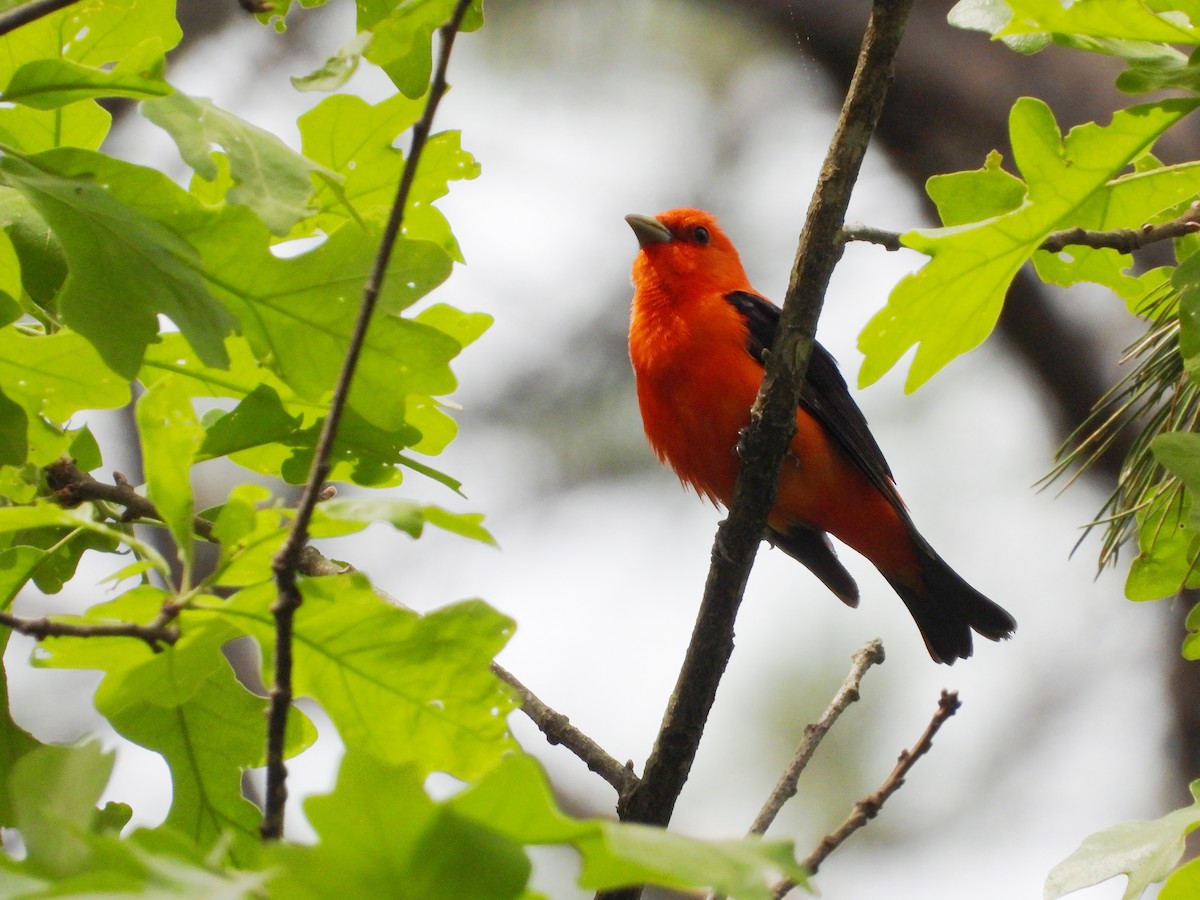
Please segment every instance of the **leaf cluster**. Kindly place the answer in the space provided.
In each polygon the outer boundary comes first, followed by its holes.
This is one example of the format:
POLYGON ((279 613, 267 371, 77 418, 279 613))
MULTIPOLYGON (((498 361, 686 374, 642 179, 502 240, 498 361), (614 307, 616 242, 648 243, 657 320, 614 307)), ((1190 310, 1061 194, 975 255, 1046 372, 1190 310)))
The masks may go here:
MULTIPOLYGON (((949 14, 952 24, 983 31, 1020 53, 1036 53, 1051 45, 1114 57, 1126 63, 1115 84, 1122 92, 1152 97, 1114 112, 1108 124, 1085 123, 1063 133, 1046 104, 1031 98, 1018 99, 1008 117, 1012 172, 994 151, 978 170, 935 177, 927 185, 943 226, 904 233, 899 242, 929 257, 924 267, 902 280, 859 338, 866 357, 859 381, 872 383, 915 347, 906 387, 914 390, 956 357, 979 344, 992 331, 1011 280, 1027 262, 1044 282, 1065 287, 1087 281, 1109 289, 1148 329, 1124 356, 1131 372, 1104 398, 1059 454, 1059 465, 1046 480, 1087 469, 1127 427, 1136 432, 1115 489, 1090 527, 1105 528, 1100 566, 1113 562, 1122 543, 1135 540, 1138 549, 1125 586, 1129 599, 1157 599, 1200 584, 1200 391, 1196 387, 1200 369, 1200 218, 1200 166, 1195 161, 1165 166, 1154 154, 1155 142, 1200 105, 1200 6, 1191 0, 961 0, 949 14), (1171 264, 1137 267, 1133 252, 1152 240, 1170 240, 1171 264)), ((1195 804, 1154 822, 1133 822, 1097 833, 1050 873, 1045 892, 1048 900, 1123 873, 1130 876, 1125 898, 1139 897, 1150 883, 1166 879, 1160 897, 1194 897, 1199 884, 1194 863, 1176 869, 1185 837, 1200 822, 1195 804)), ((1183 653, 1190 659, 1200 658, 1200 606, 1190 615, 1183 653)))

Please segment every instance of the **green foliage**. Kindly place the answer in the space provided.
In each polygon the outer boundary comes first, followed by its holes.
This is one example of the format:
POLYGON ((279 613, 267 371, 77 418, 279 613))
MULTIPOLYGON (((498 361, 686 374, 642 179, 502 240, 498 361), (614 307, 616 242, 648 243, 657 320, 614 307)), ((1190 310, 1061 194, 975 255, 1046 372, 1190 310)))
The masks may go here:
MULTIPOLYGON (((1122 874, 1129 875, 1123 900, 1137 900, 1149 885, 1167 878, 1183 853, 1186 836, 1200 824, 1200 782, 1193 782, 1190 787, 1196 802, 1153 821, 1136 820, 1109 828, 1088 837, 1075 852, 1050 872, 1045 887, 1045 900, 1054 900, 1068 893, 1122 874)), ((1186 892, 1189 884, 1195 885, 1196 868, 1190 864, 1171 875, 1159 896, 1189 897, 1195 895, 1186 892)))
MULTIPOLYGON (((1113 562, 1122 543, 1135 536, 1138 548, 1125 585, 1131 600, 1157 599, 1200 584, 1200 435, 1195 434, 1200 398, 1195 382, 1200 351, 1200 245, 1193 230, 1173 233, 1174 264, 1136 274, 1129 254, 1078 241, 1053 254, 1040 246, 1051 232, 1074 227, 1109 232, 1195 219, 1200 184, 1196 162, 1165 166, 1151 154, 1157 138, 1197 106, 1194 98, 1176 98, 1117 110, 1109 126, 1075 126, 1062 141, 1048 110, 1035 100, 1018 100, 1011 117, 1011 150, 1024 182, 1003 173, 994 155, 982 171, 933 180, 929 186, 946 228, 906 235, 905 243, 933 257, 920 272, 901 283, 863 336, 865 381, 875 379, 920 341, 908 381, 914 388, 990 331, 1009 279, 1027 259, 1044 281, 1062 286, 1090 280, 1109 289, 1148 324, 1146 335, 1126 352, 1132 371, 1106 396, 1060 454, 1060 464, 1051 477, 1094 461, 1124 428, 1137 428, 1115 489, 1091 527, 1105 527, 1101 566, 1113 562), (957 299, 946 290, 952 280, 968 299, 957 299)), ((1036 53, 1050 44, 1117 57, 1127 64, 1116 85, 1129 94, 1173 88, 1194 96, 1200 89, 1200 6, 1192 0, 1076 0, 961 0, 950 13, 953 24, 986 31, 1020 52, 1036 53)), ((1182 854, 1185 836, 1200 822, 1200 783, 1192 784, 1197 803, 1152 822, 1132 822, 1097 833, 1050 873, 1044 894, 1051 899, 1125 872, 1129 877, 1125 898, 1138 898, 1149 884, 1167 878, 1160 897, 1192 897, 1200 887, 1200 869, 1191 863, 1170 874, 1182 854)), ((1200 606, 1190 614, 1183 655, 1200 659, 1200 606)))
MULTIPOLYGON (((80 615, 55 615, 32 655, 35 667, 99 671, 93 705, 119 735, 162 756, 170 773, 171 805, 163 824, 130 830, 131 806, 98 804, 113 763, 95 744, 44 746, 12 721, 0 679, 0 825, 18 830, 27 852, 20 860, 0 852, 0 893, 6 895, 263 896, 384 895, 404 883, 412 896, 528 897, 529 845, 566 844, 580 851, 589 887, 648 882, 764 898, 776 874, 804 880, 789 843, 692 841, 650 829, 571 819, 557 809, 546 777, 508 733, 516 697, 491 669, 515 624, 477 599, 421 615, 382 599, 360 573, 298 577, 303 600, 292 626, 293 692, 327 713, 347 751, 335 791, 305 804, 319 840, 311 846, 262 845, 259 808, 243 793, 244 774, 265 764, 267 698, 226 658, 231 642, 254 642, 269 685, 278 653, 273 563, 295 519, 277 483, 306 481, 402 172, 412 161, 395 145, 425 110, 435 33, 456 6, 452 0, 373 0, 358 5, 358 32, 304 88, 339 88, 363 60, 382 66, 401 93, 374 105, 338 93, 320 99, 299 119, 300 149, 202 98, 183 95, 170 84, 166 54, 181 39, 171 0, 85 0, 0 38, 0 550, 0 609, 7 610, 19 591, 53 593, 72 580, 85 552, 110 559, 105 598, 80 615), (111 121, 98 100, 137 99, 139 113, 166 131, 195 175, 185 189, 159 171, 100 152, 111 121), (87 412, 131 403, 144 484, 134 486, 103 472, 103 451, 83 421, 87 412), (275 482, 234 484, 219 507, 198 511, 192 481, 198 467, 220 457, 275 482), (434 800, 426 782, 435 773, 460 779, 467 789, 449 800, 434 800)), ((444 398, 458 387, 451 363, 491 325, 489 316, 422 302, 463 261, 458 243, 434 202, 480 169, 453 130, 432 135, 424 150, 333 448, 331 479, 359 488, 396 487, 411 472, 458 490, 458 481, 428 464, 457 434, 444 398)), ((381 522, 405 545, 431 527, 493 545, 479 514, 352 490, 317 505, 307 532, 313 538, 347 535, 381 522)), ((303 753, 318 736, 310 719, 292 707, 284 741, 285 757, 303 753)), ((466 31, 483 24, 478 4, 467 14, 466 31)))
POLYGON ((550 785, 540 767, 530 757, 513 754, 481 781, 446 802, 434 803, 425 795, 419 770, 386 764, 370 756, 346 758, 333 795, 314 798, 306 805, 311 821, 325 840, 315 847, 282 847, 277 852, 289 864, 288 873, 271 885, 283 895, 319 898, 341 891, 363 896, 377 896, 390 885, 405 884, 414 900, 452 896, 478 898, 520 898, 529 872, 524 846, 569 843, 584 859, 580 885, 595 890, 648 882, 685 890, 709 886, 726 896, 766 900, 774 895, 765 878, 775 872, 805 884, 804 874, 786 843, 751 840, 725 843, 692 840, 657 829, 598 820, 573 820, 558 810, 550 785), (346 882, 333 881, 334 871, 346 873, 346 882), (345 810, 356 810, 351 820, 345 810))
MULTIPOLYGON (((946 227, 908 232, 904 244, 931 257, 925 267, 901 280, 888 299, 888 305, 869 321, 858 342, 865 356, 859 379, 861 386, 877 381, 913 346, 918 347, 905 386, 913 391, 956 357, 980 344, 994 328, 1008 287, 1022 265, 1037 254, 1048 257, 1038 246, 1054 231, 1073 226, 1105 229, 1134 228, 1200 192, 1200 167, 1166 168, 1123 176, 1124 169, 1148 152, 1157 138, 1200 103, 1192 100, 1166 100, 1117 112, 1107 128, 1091 123, 1075 127, 1063 138, 1049 108, 1040 101, 1025 97, 1014 105, 1010 117, 1011 151, 1024 179, 1024 194, 1018 198, 1016 180, 998 175, 995 159, 977 173, 961 173, 952 181, 956 195, 946 227)), ((1059 284, 1094 279, 1110 285, 1121 280, 1130 260, 1113 261, 1114 252, 1101 250, 1075 258, 1040 261, 1039 272, 1059 284), (1090 262, 1097 253, 1103 262, 1090 262)), ((945 194, 940 183, 933 188, 934 200, 945 194)))

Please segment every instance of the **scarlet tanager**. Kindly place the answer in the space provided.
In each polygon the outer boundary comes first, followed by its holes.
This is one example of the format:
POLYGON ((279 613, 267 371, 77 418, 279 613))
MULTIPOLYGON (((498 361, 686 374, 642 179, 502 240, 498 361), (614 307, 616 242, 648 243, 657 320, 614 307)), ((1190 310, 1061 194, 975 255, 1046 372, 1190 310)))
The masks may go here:
MULTIPOLYGON (((714 503, 730 505, 739 466, 738 446, 763 377, 765 356, 775 340, 780 310, 752 289, 735 249, 712 215, 698 209, 674 209, 655 216, 626 216, 641 246, 633 266, 634 289, 629 345, 645 432, 659 459, 670 464, 683 482, 714 503)), ((796 414, 796 431, 789 444, 765 538, 811 570, 845 604, 858 605, 858 587, 836 557, 828 536, 832 535, 873 562, 909 609, 934 661, 948 664, 973 654, 972 630, 993 641, 1010 637, 1017 624, 1011 615, 972 587, 948 566, 916 529, 896 489, 890 469, 829 353, 815 344, 796 414)))

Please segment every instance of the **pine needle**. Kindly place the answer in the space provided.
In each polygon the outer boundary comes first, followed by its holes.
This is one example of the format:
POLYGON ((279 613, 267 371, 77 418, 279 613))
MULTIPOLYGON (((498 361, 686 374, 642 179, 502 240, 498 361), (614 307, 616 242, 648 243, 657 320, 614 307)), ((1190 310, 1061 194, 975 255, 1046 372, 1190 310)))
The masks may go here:
POLYGON ((1138 534, 1138 514, 1159 502, 1166 509, 1183 500, 1183 484, 1157 462, 1150 448, 1153 439, 1164 432, 1193 430, 1200 417, 1200 388, 1187 377, 1179 349, 1179 293, 1167 285, 1150 295, 1138 314, 1151 322, 1146 334, 1127 348, 1120 364, 1135 364, 1132 370, 1097 402, 1089 416, 1064 443, 1056 455, 1056 466, 1039 484, 1044 487, 1071 473, 1061 492, 1092 466, 1127 428, 1138 428, 1119 473, 1115 487, 1092 522, 1085 526, 1076 550, 1097 527, 1105 529, 1097 564, 1100 570, 1116 562, 1120 548, 1138 534))

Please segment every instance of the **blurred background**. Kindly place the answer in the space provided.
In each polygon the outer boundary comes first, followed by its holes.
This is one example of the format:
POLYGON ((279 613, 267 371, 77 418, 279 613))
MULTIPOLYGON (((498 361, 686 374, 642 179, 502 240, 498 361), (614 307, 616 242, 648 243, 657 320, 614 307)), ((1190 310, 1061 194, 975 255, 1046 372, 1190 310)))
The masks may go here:
MULTIPOLYGON (((496 325, 458 361, 461 436, 434 464, 462 480, 468 501, 414 476, 397 494, 485 515, 500 550, 430 532, 418 544, 382 526, 321 548, 364 569, 377 584, 420 611, 478 595, 517 620, 518 631, 499 661, 619 759, 642 769, 694 622, 719 512, 686 491, 653 458, 642 435, 625 344, 635 240, 621 217, 688 204, 718 214, 760 293, 781 299, 811 191, 870 7, 866 0, 512 0, 487 5, 488 26, 457 43, 439 129, 459 129, 484 171, 442 201, 468 261, 432 299, 495 315, 496 325)), ((1197 774, 1195 674, 1180 666, 1180 603, 1138 607, 1122 598, 1125 565, 1095 577, 1096 540, 1069 554, 1109 489, 1119 455, 1061 496, 1034 490, 1060 442, 1117 375, 1116 356, 1140 331, 1115 298, 1081 289, 1062 294, 1024 280, 1015 285, 996 336, 909 397, 900 370, 857 396, 923 534, 966 579, 1013 612, 1021 626, 1010 644, 979 643, 975 657, 950 669, 932 664, 905 609, 875 570, 848 550, 841 557, 863 588, 861 608, 849 611, 800 566, 763 546, 738 623, 736 651, 672 827, 697 836, 730 837, 745 832, 801 737, 845 676, 851 654, 876 635, 885 641, 887 662, 866 676, 862 695, 825 742, 770 835, 795 839, 802 856, 881 781, 926 725, 942 688, 958 689, 964 705, 880 816, 827 861, 816 882, 829 899, 1039 897, 1046 873, 1092 832, 1130 818, 1152 818, 1187 802, 1186 782, 1197 774)), ((944 23, 951 2, 916 3, 881 132, 869 155, 848 219, 895 230, 935 224, 920 187, 930 174, 979 167, 989 149, 1007 154, 1006 113, 1022 93, 1047 99, 1064 129, 1131 102, 1114 95, 1110 61, 1053 48, 1030 59, 944 23)), ((353 32, 351 4, 295 13, 284 35, 260 27, 231 1, 179 0, 188 43, 176 55, 170 77, 183 90, 206 97, 299 145, 294 119, 321 97, 293 92, 285 76, 307 74, 353 32)), ((853 385, 859 366, 856 333, 919 257, 852 245, 835 275, 819 334, 853 385)), ((42 738, 72 739, 95 725, 87 674, 44 671, 12 682, 16 716, 42 738), (33 688, 56 685, 53 704, 33 688)), ((577 815, 612 815, 614 792, 517 714, 511 722, 522 743, 545 761, 565 807, 577 815)), ((111 796, 134 803, 137 822, 157 822, 170 800, 166 771, 158 757, 123 745, 111 796)), ((168 138, 134 115, 123 115, 110 151, 190 177, 168 138)), ((322 741, 292 766, 294 796, 331 786, 340 745, 322 722, 322 741)), ((537 886, 553 898, 579 898, 572 852, 538 853, 537 886)), ((107 467, 136 473, 121 415, 98 420, 107 467)), ((386 79, 364 70, 348 88, 376 102, 390 93, 386 79)), ((219 501, 239 473, 214 467, 200 488, 219 501)), ((1077 894, 1088 900, 1121 897, 1123 878, 1077 894)), ((9 661, 29 656, 30 644, 13 637, 9 661)), ((87 605, 103 598, 81 592, 63 602, 87 605)))

